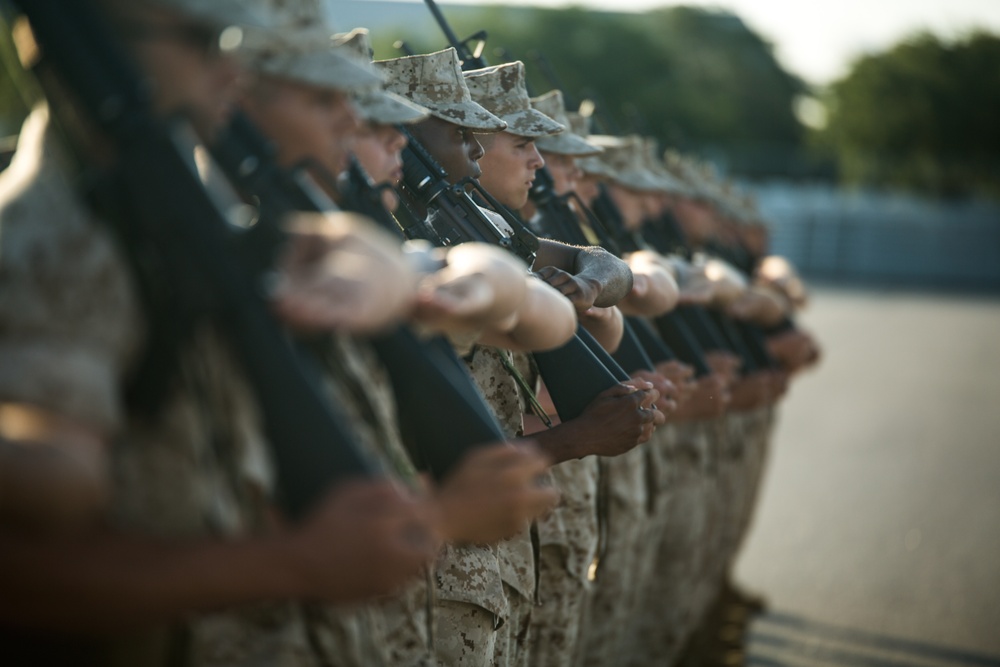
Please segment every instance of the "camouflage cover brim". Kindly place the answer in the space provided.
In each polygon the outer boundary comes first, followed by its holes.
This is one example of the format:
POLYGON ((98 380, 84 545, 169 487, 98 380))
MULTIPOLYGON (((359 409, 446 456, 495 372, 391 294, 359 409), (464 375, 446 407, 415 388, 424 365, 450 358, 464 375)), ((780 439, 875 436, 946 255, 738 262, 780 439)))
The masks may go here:
POLYGON ((625 187, 635 190, 645 192, 658 192, 663 190, 663 182, 648 170, 642 169, 628 169, 626 170, 616 171, 612 177, 616 182, 625 187))
POLYGON ((561 133, 539 138, 536 142, 536 146, 543 151, 556 154, 583 157, 591 156, 600 154, 603 149, 590 143, 582 137, 568 130, 561 133))
POLYGON ((431 115, 443 120, 453 123, 478 133, 495 133, 507 129, 507 123, 473 101, 467 102, 441 103, 424 102, 423 104, 429 111, 431 115))
POLYGON ((613 173, 609 166, 602 162, 598 157, 592 156, 588 156, 577 161, 577 166, 587 175, 609 178, 613 178, 613 173))
POLYGON ((269 25, 267 13, 249 9, 244 1, 240 0, 147 0, 152 4, 178 11, 186 15, 191 16, 218 27, 234 26, 263 28, 269 25))
POLYGON ((663 191, 664 182, 645 166, 643 158, 643 146, 640 138, 637 144, 636 137, 618 137, 606 135, 591 135, 590 140, 596 145, 601 146, 604 150, 600 156, 588 158, 588 162, 592 160, 599 164, 589 165, 594 173, 599 172, 621 186, 641 192, 654 192, 663 191))
POLYGON ((315 32, 296 36, 292 34, 278 34, 274 31, 249 29, 245 33, 241 50, 250 68, 259 72, 324 88, 330 88, 346 92, 362 91, 382 84, 382 76, 366 62, 357 59, 343 46, 332 47, 328 34, 315 32))
POLYGON ((667 172, 654 169, 652 172, 657 180, 660 184, 660 190, 669 194, 687 197, 692 195, 692 188, 680 180, 667 172))
POLYGON ((405 124, 412 124, 425 119, 430 115, 430 111, 400 96, 380 88, 374 88, 354 94, 355 104, 363 118, 371 123, 388 125, 405 124))
POLYGON ((547 137, 564 131, 564 126, 540 112, 530 108, 505 115, 499 117, 507 123, 506 132, 519 136, 534 138, 547 137))

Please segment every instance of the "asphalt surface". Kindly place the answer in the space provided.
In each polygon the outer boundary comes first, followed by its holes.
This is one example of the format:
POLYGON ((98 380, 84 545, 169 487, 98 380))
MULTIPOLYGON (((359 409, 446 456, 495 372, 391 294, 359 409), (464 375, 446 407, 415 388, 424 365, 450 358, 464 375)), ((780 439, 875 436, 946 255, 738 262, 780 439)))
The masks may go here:
POLYGON ((783 407, 755 523, 737 566, 737 582, 768 598, 768 611, 751 627, 748 665, 809 665, 887 666, 1000 665, 1000 299, 825 289, 814 292, 812 305, 800 321, 821 339, 825 355, 822 367, 798 380, 783 407))

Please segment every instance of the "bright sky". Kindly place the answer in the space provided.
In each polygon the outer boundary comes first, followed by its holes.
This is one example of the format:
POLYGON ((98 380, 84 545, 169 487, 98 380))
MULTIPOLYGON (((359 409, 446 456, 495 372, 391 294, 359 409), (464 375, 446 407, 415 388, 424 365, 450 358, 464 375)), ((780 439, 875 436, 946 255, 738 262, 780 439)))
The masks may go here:
MULTIPOLYGON (((939 35, 950 36, 978 27, 1000 33, 1000 0, 836 0, 832 2, 817 2, 813 0, 682 0, 576 0, 572 3, 565 0, 506 0, 506 4, 523 4, 557 6, 572 4, 618 10, 641 10, 663 5, 682 4, 722 7, 732 10, 776 46, 778 57, 787 68, 813 83, 826 83, 843 73, 852 57, 866 51, 883 49, 916 30, 927 29, 939 35)), ((496 4, 499 0, 451 0, 465 4, 496 4)))

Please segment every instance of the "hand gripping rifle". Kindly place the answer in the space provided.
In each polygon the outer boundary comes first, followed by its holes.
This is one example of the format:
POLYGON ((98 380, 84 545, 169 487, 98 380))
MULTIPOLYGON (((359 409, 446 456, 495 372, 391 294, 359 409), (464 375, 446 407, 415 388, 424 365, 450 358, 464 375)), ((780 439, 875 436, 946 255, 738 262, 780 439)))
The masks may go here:
MULTIPOLYGON (((371 342, 389 373, 396 399, 401 434, 418 467, 429 471, 439 480, 444 478, 472 447, 503 440, 503 431, 477 393, 472 379, 450 345, 440 337, 423 342, 409 328, 401 327, 389 333, 373 338, 371 342)), ((286 170, 275 163, 273 147, 242 114, 236 114, 229 126, 213 144, 212 152, 229 178, 245 196, 253 196, 260 204, 260 219, 247 235, 261 228, 269 230, 268 234, 280 233, 280 223, 287 215, 297 211, 320 213, 335 208, 301 170, 286 170)), ((371 185, 367 175, 355 160, 347 175, 352 179, 346 205, 401 233, 392 217, 381 204, 379 189, 371 185)))
MULTIPOLYGON (((156 293, 147 289, 158 271, 168 276, 179 300, 198 304, 228 340, 256 396, 277 469, 280 506, 293 518, 299 517, 336 481, 352 476, 378 475, 378 468, 359 452, 354 434, 343 417, 321 396, 313 370, 271 316, 251 270, 238 260, 231 246, 232 236, 226 222, 200 182, 188 152, 193 146, 181 120, 165 121, 155 118, 142 81, 109 29, 87 0, 16 0, 29 20, 44 58, 74 94, 77 106, 106 136, 115 149, 116 162, 101 178, 103 186, 90 193, 102 217, 106 217, 124 246, 146 297, 156 293)), ((147 299, 144 304, 154 323, 166 319, 159 309, 172 306, 172 302, 147 299)))

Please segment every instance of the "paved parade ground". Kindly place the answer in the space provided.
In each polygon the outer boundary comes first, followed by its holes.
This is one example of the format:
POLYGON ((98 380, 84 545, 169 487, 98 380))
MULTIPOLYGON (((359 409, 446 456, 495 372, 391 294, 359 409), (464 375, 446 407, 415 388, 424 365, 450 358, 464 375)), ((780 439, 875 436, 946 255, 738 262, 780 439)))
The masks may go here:
POLYGON ((750 665, 808 665, 887 666, 1000 665, 1000 298, 853 290, 819 289, 802 321, 823 342, 825 357, 822 366, 797 382, 784 406, 756 519, 737 569, 738 581, 749 590, 761 593, 770 601, 767 613, 754 624, 750 637, 750 665))

